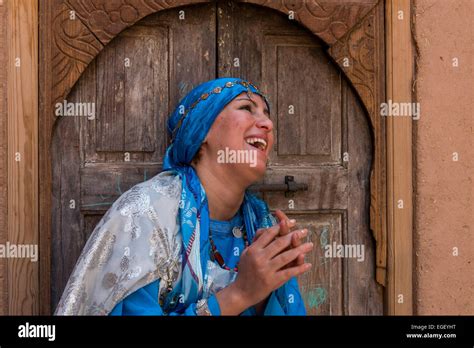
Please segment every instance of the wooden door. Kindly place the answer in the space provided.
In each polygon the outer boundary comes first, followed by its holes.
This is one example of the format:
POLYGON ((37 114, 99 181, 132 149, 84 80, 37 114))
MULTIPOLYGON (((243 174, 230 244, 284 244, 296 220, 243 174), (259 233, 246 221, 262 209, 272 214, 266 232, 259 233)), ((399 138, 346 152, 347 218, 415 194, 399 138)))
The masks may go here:
POLYGON ((369 229, 369 180, 372 146, 366 115, 359 100, 337 67, 326 54, 324 44, 305 29, 278 13, 252 5, 226 2, 184 7, 185 20, 179 18, 178 10, 165 11, 148 17, 116 36, 88 67, 68 97, 68 102, 95 102, 97 115, 93 121, 83 117, 60 118, 54 133, 52 150, 53 158, 52 291, 52 307, 57 304, 63 288, 86 240, 101 217, 118 196, 132 186, 159 172, 167 142, 166 119, 181 97, 198 84, 215 77, 234 76, 250 80, 267 92, 271 103, 271 112, 277 138, 264 183, 283 183, 285 176, 291 175, 299 182, 308 184, 309 190, 287 197, 282 193, 263 194, 271 209, 282 209, 299 220, 299 226, 308 226, 316 250, 308 257, 314 265, 313 270, 299 280, 308 313, 316 315, 335 314, 382 314, 382 289, 375 283, 374 258, 375 248, 369 229), (364 259, 361 263, 354 258, 324 258, 324 247, 333 243, 364 246, 364 259))

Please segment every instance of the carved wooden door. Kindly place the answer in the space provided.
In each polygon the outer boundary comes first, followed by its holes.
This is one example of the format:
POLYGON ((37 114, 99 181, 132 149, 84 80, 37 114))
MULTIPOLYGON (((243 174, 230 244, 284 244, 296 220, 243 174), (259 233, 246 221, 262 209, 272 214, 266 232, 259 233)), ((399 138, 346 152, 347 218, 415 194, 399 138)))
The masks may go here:
POLYGON ((314 315, 337 314, 382 314, 382 290, 375 280, 375 246, 369 228, 369 179, 373 146, 366 111, 343 74, 327 54, 325 43, 298 24, 279 13, 253 5, 230 2, 218 2, 162 11, 144 18, 115 37, 88 66, 67 97, 67 103, 90 103, 95 106, 95 117, 60 117, 54 129, 51 148, 53 173, 51 238, 52 242, 51 279, 51 308, 55 308, 70 273, 90 233, 114 200, 133 185, 160 172, 164 151, 169 141, 166 134, 166 119, 181 98, 197 84, 216 77, 233 76, 248 79, 267 92, 271 103, 271 114, 277 138, 264 184, 283 183, 286 176, 293 176, 296 183, 307 183, 308 189, 287 197, 284 192, 262 193, 272 210, 281 209, 298 220, 300 226, 308 226, 315 251, 307 257, 313 265, 312 271, 298 279, 308 312, 314 315), (353 245, 352 253, 363 248, 363 254, 337 255, 337 248, 353 245), (333 258, 325 257, 325 250, 331 250, 333 258))

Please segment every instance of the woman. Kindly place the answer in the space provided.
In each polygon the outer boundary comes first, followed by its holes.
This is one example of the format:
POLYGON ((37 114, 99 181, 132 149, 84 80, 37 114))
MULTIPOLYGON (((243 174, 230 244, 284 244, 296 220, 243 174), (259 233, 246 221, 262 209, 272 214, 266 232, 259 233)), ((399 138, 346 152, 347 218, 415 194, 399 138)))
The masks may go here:
POLYGON ((310 269, 310 264, 304 263, 304 255, 311 250, 313 244, 300 241, 307 235, 307 230, 289 231, 296 224, 278 210, 279 224, 271 215, 266 204, 246 191, 249 186, 263 177, 269 152, 273 145, 273 126, 269 116, 268 102, 262 93, 252 84, 237 78, 221 78, 201 84, 185 96, 167 122, 172 141, 166 152, 162 173, 147 181, 133 187, 116 201, 96 227, 85 246, 66 287, 56 312, 60 315, 98 314, 109 315, 305 315, 305 310, 295 277, 310 269), (238 163, 234 160, 222 161, 223 150, 246 154, 253 163, 238 163))

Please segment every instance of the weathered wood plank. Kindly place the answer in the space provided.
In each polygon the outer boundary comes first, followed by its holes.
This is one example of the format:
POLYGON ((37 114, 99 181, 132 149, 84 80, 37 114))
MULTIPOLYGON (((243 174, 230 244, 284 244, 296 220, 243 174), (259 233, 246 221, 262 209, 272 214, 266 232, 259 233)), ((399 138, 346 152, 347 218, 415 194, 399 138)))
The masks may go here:
MULTIPOLYGON (((85 242, 85 238, 81 231, 80 208, 80 158, 79 137, 80 119, 76 117, 66 117, 59 120, 55 131, 58 135, 53 137, 53 179, 55 184, 53 191, 53 209, 60 214, 53 214, 52 237, 52 259, 56 261, 52 263, 52 278, 51 297, 54 304, 58 302, 64 287, 69 277, 70 271, 74 266, 79 256, 85 242)), ((75 92, 70 97, 71 101, 79 100, 75 92)), ((55 307, 50 309, 53 313, 55 307)))
MULTIPOLYGON (((7 147, 8 143, 7 128, 7 78, 8 56, 7 25, 1 25, 0 28, 0 244, 5 244, 8 239, 8 175, 8 162, 7 147)), ((8 315, 8 289, 7 266, 7 260, 1 257, 0 262, 0 315, 8 315)), ((0 2, 0 23, 7 23, 7 8, 5 2, 0 2)))
POLYGON ((124 78, 125 68, 123 64, 123 57, 120 57, 121 50, 117 46, 117 40, 102 51, 98 57, 96 62, 97 86, 97 96, 93 96, 97 106, 96 137, 97 137, 96 151, 106 152, 107 151, 123 151, 124 149, 124 82, 124 78))
MULTIPOLYGON (((8 56, 8 187, 8 241, 12 244, 24 244, 38 246, 38 106, 38 2, 34 0, 9 0, 7 4, 8 8, 8 35, 9 39, 8 56)), ((8 263, 8 290, 9 302, 8 315, 31 315, 38 314, 39 308, 39 262, 33 262, 28 258, 9 258, 8 263)))
POLYGON ((158 165, 133 164, 133 166, 115 165, 99 165, 89 166, 82 169, 80 174, 82 183, 81 188, 81 194, 80 209, 84 212, 100 212, 105 213, 115 200, 122 194, 136 184, 147 180, 159 173, 162 168, 158 165))
MULTIPOLYGON (((127 38, 124 52, 120 55, 125 59, 129 59, 132 64, 125 71, 126 94, 124 96, 124 114, 125 118, 124 131, 124 151, 153 152, 158 150, 157 129, 155 120, 159 110, 159 95, 167 93, 167 87, 162 83, 160 89, 160 81, 166 81, 162 77, 167 75, 168 70, 167 49, 167 36, 163 33, 157 33, 155 28, 148 28, 138 27, 135 34, 126 34, 123 39, 127 38), (161 40, 154 40, 160 34, 164 38, 161 40)), ((163 145, 158 149, 164 152, 163 145)), ((164 122, 160 122, 161 129, 164 122)), ((163 117, 158 119, 162 121, 163 117)))
MULTIPOLYGON (((394 315, 413 315, 413 284, 412 280, 413 262, 413 218, 412 145, 412 117, 388 117, 387 122, 387 208, 388 248, 391 272, 389 273, 387 291, 387 313, 394 315), (403 201, 403 208, 399 208, 400 200, 403 201)), ((387 54, 390 58, 387 62, 387 100, 400 103, 412 103, 412 81, 414 60, 411 31, 411 22, 407 14, 411 14, 411 1, 407 0, 387 1, 386 15, 387 21, 387 54), (405 20, 398 20, 398 11, 403 11, 407 16, 405 20)))
POLYGON ((344 265, 345 281, 344 285, 345 293, 345 315, 381 315, 383 311, 383 287, 375 281, 376 277, 375 268, 375 242, 370 231, 369 220, 370 192, 370 170, 372 158, 371 154, 373 148, 369 126, 368 117, 350 87, 345 83, 343 88, 344 110, 346 116, 348 131, 347 137, 349 161, 348 160, 349 185, 347 205, 347 227, 343 239, 345 244, 359 246, 363 246, 364 253, 363 260, 352 258, 345 258, 344 265))

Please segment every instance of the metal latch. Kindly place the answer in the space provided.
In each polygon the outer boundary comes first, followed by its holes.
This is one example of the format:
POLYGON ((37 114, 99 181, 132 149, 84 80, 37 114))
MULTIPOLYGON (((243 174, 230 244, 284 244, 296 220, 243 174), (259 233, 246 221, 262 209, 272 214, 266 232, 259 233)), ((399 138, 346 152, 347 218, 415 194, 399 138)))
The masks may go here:
POLYGON ((249 190, 256 192, 284 192, 286 197, 292 197, 296 191, 308 191, 308 185, 304 183, 298 183, 294 180, 294 176, 285 176, 285 184, 257 184, 249 186, 249 190))

